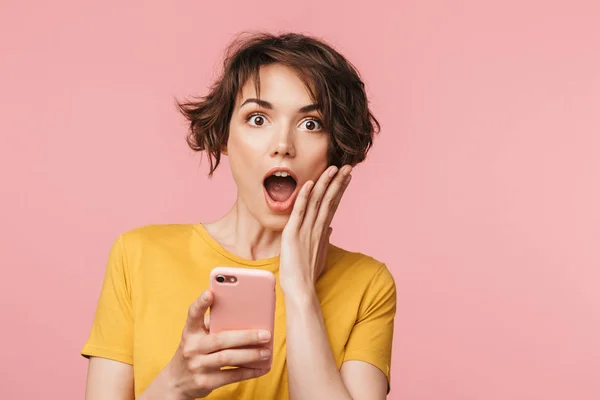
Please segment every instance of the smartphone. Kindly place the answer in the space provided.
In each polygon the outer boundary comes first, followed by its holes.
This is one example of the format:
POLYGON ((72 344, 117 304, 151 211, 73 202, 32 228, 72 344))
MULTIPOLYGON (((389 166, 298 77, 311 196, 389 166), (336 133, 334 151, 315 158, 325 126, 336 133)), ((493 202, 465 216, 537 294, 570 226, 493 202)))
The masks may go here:
POLYGON ((276 285, 275 275, 270 271, 246 268, 220 266, 213 269, 210 275, 210 285, 214 301, 209 311, 210 319, 210 334, 228 330, 266 330, 271 332, 271 341, 259 347, 268 347, 271 351, 271 356, 268 360, 242 365, 249 368, 269 368, 272 362, 276 297, 275 291, 276 285))

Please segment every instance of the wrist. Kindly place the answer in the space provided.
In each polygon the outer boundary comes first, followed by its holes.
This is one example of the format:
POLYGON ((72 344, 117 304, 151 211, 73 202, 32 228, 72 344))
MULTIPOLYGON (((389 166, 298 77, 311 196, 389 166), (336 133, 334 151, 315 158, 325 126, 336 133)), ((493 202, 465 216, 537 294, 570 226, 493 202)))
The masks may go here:
POLYGON ((288 275, 280 273, 279 280, 280 286, 284 295, 310 295, 311 292, 315 290, 315 285, 313 280, 308 277, 301 276, 295 275, 288 275))
POLYGON ((190 398, 185 396, 177 390, 173 380, 168 375, 168 371, 164 368, 156 377, 146 389, 138 398, 140 400, 193 400, 190 398))
POLYGON ((282 284, 282 291, 286 308, 292 307, 297 308, 311 308, 315 306, 315 304, 320 304, 318 298, 315 287, 312 285, 299 285, 298 284, 285 287, 282 284))
POLYGON ((160 373, 157 378, 160 382, 160 387, 163 387, 164 398, 170 400, 194 400, 185 394, 181 389, 179 384, 178 375, 175 367, 171 361, 160 373))
POLYGON ((299 282, 298 280, 288 281, 281 279, 280 282, 281 289, 284 297, 303 297, 301 298, 309 297, 314 291, 314 285, 311 285, 307 282, 299 282))

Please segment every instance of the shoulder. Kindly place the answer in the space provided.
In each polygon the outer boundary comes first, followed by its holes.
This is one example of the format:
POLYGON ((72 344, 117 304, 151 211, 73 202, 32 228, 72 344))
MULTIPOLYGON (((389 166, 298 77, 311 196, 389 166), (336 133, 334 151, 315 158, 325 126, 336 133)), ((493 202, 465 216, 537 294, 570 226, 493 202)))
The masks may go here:
POLYGON ((397 296, 395 279, 385 263, 371 256, 359 252, 351 251, 330 245, 329 249, 326 269, 318 283, 323 298, 340 299, 334 302, 337 307, 356 311, 355 321, 362 321, 382 318, 382 321, 388 321, 393 319, 396 311, 397 296))
POLYGON ((191 224, 156 224, 138 227, 124 232, 119 235, 119 240, 123 242, 123 245, 129 249, 134 249, 138 247, 145 247, 148 245, 175 243, 179 242, 183 239, 190 238, 193 234, 195 230, 195 225, 191 224))
POLYGON ((340 279, 358 284, 362 284, 370 289, 379 290, 385 288, 394 292, 396 289, 395 280, 387 266, 386 263, 371 256, 358 252, 344 249, 330 244, 328 251, 327 268, 328 272, 340 279))
POLYGON ((157 224, 138 227, 124 232, 119 235, 113 248, 118 247, 123 254, 125 259, 132 265, 139 263, 144 259, 149 259, 170 255, 185 253, 189 252, 190 246, 190 242, 195 236, 196 226, 192 224, 157 224))
POLYGON ((130 275, 130 279, 133 280, 140 275, 158 271, 165 265, 172 265, 175 260, 188 257, 194 247, 192 241, 195 236, 196 226, 192 224, 158 224, 139 227, 120 233, 112 247, 110 259, 120 263, 125 271, 130 275))

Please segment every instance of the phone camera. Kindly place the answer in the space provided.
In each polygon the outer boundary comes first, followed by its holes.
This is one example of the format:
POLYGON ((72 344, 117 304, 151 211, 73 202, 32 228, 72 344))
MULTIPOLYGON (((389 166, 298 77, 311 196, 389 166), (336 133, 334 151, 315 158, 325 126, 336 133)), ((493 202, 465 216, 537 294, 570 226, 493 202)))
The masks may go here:
POLYGON ((220 275, 216 277, 217 282, 222 283, 225 281, 225 277, 221 275, 220 275))

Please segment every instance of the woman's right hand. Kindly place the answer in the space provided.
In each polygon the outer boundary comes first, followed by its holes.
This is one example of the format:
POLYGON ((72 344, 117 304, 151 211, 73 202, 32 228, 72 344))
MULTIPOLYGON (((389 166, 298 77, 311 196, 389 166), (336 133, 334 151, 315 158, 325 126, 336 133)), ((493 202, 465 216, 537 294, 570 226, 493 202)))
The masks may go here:
POLYGON ((270 358, 270 350, 266 346, 271 338, 271 333, 267 331, 248 330, 226 331, 209 334, 209 320, 205 318, 206 312, 214 300, 211 291, 205 291, 189 308, 187 320, 179 346, 173 358, 164 370, 169 386, 176 391, 176 399, 193 399, 206 397, 215 389, 225 385, 265 375, 269 370, 247 368, 242 366, 249 363, 270 358), (248 349, 242 349, 238 347, 259 345, 259 347, 248 349), (240 366, 234 369, 220 370, 225 366, 240 366))

